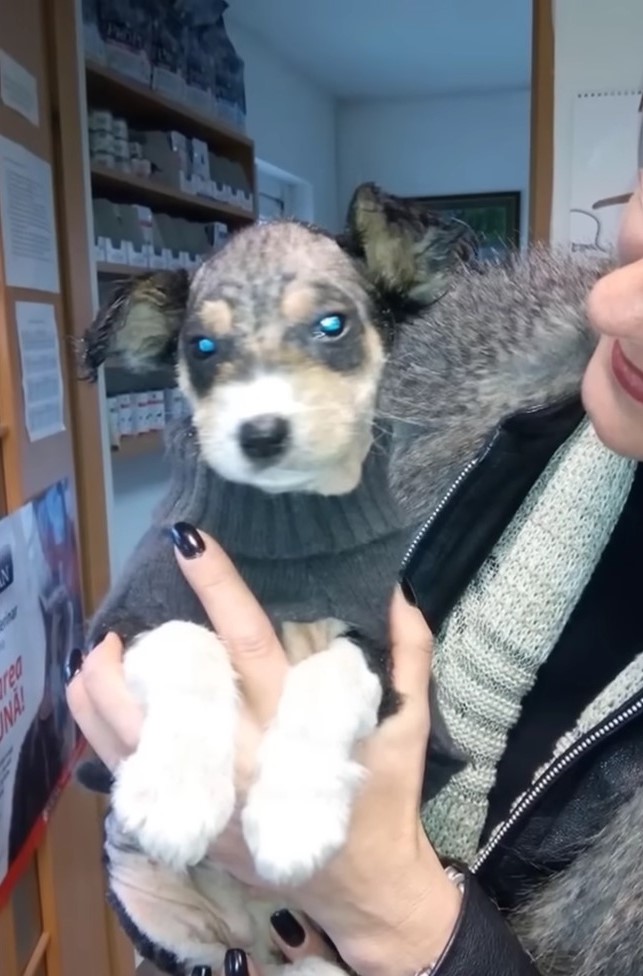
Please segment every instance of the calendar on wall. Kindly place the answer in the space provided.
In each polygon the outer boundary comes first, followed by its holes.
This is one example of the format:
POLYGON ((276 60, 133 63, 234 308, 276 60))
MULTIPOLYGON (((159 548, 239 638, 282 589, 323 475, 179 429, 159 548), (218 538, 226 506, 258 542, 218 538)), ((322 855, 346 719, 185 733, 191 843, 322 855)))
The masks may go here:
POLYGON ((569 216, 569 239, 572 251, 579 254, 608 253, 615 248, 623 210, 636 184, 639 135, 642 118, 642 91, 602 91, 579 93, 574 100, 571 167, 572 165, 569 216))

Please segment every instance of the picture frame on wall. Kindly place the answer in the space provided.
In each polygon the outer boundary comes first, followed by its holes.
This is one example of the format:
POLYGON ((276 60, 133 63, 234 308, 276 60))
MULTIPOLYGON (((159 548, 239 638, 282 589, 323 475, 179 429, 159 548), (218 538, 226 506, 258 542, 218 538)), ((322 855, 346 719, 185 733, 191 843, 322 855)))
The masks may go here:
POLYGON ((479 248, 477 259, 491 261, 504 261, 512 251, 520 248, 520 233, 521 195, 520 191, 506 191, 485 193, 413 197, 413 202, 426 206, 430 210, 439 212, 453 219, 461 221, 471 228, 477 239, 479 248))

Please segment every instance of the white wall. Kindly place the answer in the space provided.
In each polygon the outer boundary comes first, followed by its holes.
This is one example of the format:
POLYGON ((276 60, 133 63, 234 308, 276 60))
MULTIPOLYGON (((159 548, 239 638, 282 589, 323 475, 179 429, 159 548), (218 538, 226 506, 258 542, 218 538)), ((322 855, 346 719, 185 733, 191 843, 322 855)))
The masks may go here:
POLYGON ((256 157, 312 185, 314 221, 331 230, 338 230, 335 105, 333 98, 275 55, 251 32, 237 25, 229 15, 225 18, 229 34, 239 54, 245 60, 245 73, 248 133, 255 140, 256 157))
POLYGON ((409 195, 440 195, 459 193, 520 190, 523 194, 523 234, 526 230, 528 207, 530 125, 530 95, 527 89, 487 94, 431 97, 408 100, 360 100, 341 104, 338 113, 338 171, 340 212, 344 212, 354 188, 362 181, 373 180, 392 192, 409 195))
MULTIPOLYGON (((555 47, 554 185, 552 215, 552 240, 563 243, 568 237, 569 223, 568 210, 571 187, 573 101, 577 92, 599 88, 613 90, 638 88, 643 81, 643 0, 556 0, 554 9, 555 47)), ((631 175, 635 178, 636 162, 633 158, 631 175)))

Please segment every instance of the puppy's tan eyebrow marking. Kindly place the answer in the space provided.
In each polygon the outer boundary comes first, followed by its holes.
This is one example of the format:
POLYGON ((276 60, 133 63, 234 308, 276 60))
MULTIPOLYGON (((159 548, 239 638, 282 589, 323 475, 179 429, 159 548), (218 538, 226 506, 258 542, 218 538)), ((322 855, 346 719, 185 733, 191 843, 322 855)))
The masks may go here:
POLYGON ((281 311, 284 317, 294 325, 300 324, 316 312, 317 296, 315 290, 309 285, 295 281, 288 284, 283 291, 281 298, 281 311))
POLYGON ((231 307, 225 300, 218 299, 216 300, 207 300, 202 303, 197 312, 199 318, 204 326, 218 336, 224 336, 231 332, 233 324, 233 315, 231 307))

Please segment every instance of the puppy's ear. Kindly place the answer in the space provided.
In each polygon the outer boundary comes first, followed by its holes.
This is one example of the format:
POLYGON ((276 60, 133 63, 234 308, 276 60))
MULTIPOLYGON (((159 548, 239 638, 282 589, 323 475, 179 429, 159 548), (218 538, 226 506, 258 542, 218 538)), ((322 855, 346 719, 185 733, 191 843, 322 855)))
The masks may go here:
POLYGON ((141 373, 176 362, 177 338, 187 307, 190 279, 186 269, 147 272, 122 282, 116 286, 79 343, 77 352, 82 377, 92 382, 96 380, 99 368, 110 355, 118 356, 125 368, 135 373, 141 373))
POLYGON ((373 183, 364 183, 357 188, 349 205, 346 230, 338 242, 355 258, 363 263, 367 277, 380 297, 401 300, 421 306, 433 303, 445 290, 449 271, 460 261, 469 261, 475 254, 477 244, 472 231, 462 222, 448 218, 414 200, 409 200, 385 193, 373 183))

